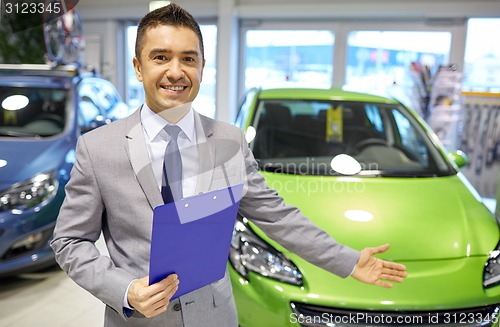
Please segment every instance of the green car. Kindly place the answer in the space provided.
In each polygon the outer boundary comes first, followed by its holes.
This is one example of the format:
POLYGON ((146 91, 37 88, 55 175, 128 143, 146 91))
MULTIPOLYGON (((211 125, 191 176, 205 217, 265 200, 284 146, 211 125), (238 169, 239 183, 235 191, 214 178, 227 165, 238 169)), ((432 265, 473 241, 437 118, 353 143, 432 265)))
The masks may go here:
POLYGON ((449 154, 423 120, 414 112, 395 100, 383 97, 340 90, 294 89, 253 89, 246 95, 235 123, 244 130, 250 146, 269 185, 277 190, 287 203, 297 206, 310 219, 338 241, 358 250, 387 243, 392 247, 381 258, 407 265, 408 277, 403 283, 387 289, 361 283, 351 278, 341 279, 307 262, 276 243, 250 222, 252 217, 239 217, 234 230, 230 253, 229 268, 241 327, 318 326, 393 326, 397 325, 440 326, 499 326, 500 300, 500 237, 499 222, 483 203, 481 197, 459 170, 468 160, 460 150, 449 154))

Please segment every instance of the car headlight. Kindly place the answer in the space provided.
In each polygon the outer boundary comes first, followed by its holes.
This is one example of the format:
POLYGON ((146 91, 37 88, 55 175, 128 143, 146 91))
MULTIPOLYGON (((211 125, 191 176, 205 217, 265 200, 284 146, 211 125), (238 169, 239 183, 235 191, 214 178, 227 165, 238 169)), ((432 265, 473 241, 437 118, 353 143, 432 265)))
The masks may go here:
POLYGON ((495 286, 500 284, 500 243, 498 244, 495 250, 491 251, 489 258, 485 265, 484 272, 483 282, 483 286, 487 288, 490 287, 495 286))
POLYGON ((53 170, 52 172, 39 174, 28 180, 13 185, 8 189, 0 193, 0 212, 11 210, 25 210, 46 202, 53 198, 57 192, 59 184, 56 177, 56 174, 53 170))
POLYGON ((287 283, 295 285, 302 285, 302 275, 296 266, 284 255, 265 242, 252 231, 248 225, 248 219, 238 216, 233 233, 229 258, 232 265, 241 275, 247 278, 249 271, 287 283))

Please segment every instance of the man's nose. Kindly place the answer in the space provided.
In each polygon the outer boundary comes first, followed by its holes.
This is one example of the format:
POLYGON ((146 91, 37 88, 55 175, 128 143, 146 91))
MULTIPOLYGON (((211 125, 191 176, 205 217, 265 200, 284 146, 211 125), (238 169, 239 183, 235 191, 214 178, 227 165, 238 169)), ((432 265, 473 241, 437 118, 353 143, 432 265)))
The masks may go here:
POLYGON ((178 59, 172 59, 168 64, 167 69, 165 74, 167 78, 171 79, 172 80, 177 80, 181 79, 184 75, 183 68, 182 70, 182 65, 178 59))

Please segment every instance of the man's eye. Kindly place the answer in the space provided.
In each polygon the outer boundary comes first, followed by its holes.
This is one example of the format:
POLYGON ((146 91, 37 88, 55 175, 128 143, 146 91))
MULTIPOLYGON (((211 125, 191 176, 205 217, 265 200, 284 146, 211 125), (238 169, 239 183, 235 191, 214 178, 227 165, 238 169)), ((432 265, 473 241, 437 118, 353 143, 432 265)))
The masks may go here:
POLYGON ((195 59, 192 57, 187 57, 183 60, 190 62, 195 62, 195 59))
POLYGON ((166 56, 162 55, 158 55, 156 56, 152 59, 162 61, 167 60, 166 56))

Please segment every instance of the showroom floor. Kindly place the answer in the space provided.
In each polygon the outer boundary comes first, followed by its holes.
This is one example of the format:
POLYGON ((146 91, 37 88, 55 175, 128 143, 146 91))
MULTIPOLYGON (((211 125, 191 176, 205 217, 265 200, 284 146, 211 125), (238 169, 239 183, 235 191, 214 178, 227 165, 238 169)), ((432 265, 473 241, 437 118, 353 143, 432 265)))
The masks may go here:
MULTIPOLYGON (((61 270, 57 266, 42 272, 22 275, 16 278, 0 279, 0 327, 98 327, 103 325, 104 304, 76 284, 61 270)), ((104 249, 104 243, 101 238, 97 243, 99 250, 104 249)))
MULTIPOLYGON (((71 280, 57 267, 42 272, 23 275, 16 278, 0 279, 0 327, 87 327, 91 326, 96 327, 103 325, 104 304, 82 289, 71 280)), ((493 212, 496 204, 494 199, 488 199, 484 202, 493 212)), ((100 250, 104 249, 104 243, 100 239, 97 244, 100 250)))

